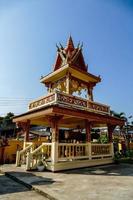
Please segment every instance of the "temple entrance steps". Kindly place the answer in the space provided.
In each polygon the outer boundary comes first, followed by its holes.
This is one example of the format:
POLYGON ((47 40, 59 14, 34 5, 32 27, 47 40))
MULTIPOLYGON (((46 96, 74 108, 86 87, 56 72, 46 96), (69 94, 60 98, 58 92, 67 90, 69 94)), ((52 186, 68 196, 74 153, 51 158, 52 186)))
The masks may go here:
POLYGON ((33 143, 28 143, 24 149, 20 151, 17 152, 16 161, 16 166, 20 166, 26 169, 26 170, 30 170, 38 168, 37 167, 37 165, 41 165, 46 164, 46 160, 49 161, 50 161, 51 151, 51 143, 43 143, 36 147, 37 146, 33 143))
POLYGON ((27 142, 29 143, 24 143, 23 150, 17 151, 16 158, 16 166, 19 166, 26 165, 26 161, 27 155, 28 153, 33 151, 34 145, 32 142, 27 142))

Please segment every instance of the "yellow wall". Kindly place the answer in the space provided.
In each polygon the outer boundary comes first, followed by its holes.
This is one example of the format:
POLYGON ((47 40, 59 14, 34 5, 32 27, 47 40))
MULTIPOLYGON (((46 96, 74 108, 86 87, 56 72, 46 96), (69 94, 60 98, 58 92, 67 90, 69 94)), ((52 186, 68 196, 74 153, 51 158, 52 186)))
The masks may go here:
POLYGON ((4 152, 4 162, 10 162, 11 163, 16 161, 16 154, 17 150, 21 150, 23 147, 23 141, 20 141, 18 140, 13 139, 8 141, 9 146, 6 146, 4 152))
MULTIPOLYGON (((3 163, 15 163, 16 159, 16 153, 19 149, 19 151, 23 149, 24 142, 22 141, 17 140, 13 139, 9 139, 11 140, 8 140, 8 146, 2 147, 0 147, 0 162, 2 162, 2 156, 3 158, 3 163), (3 153, 3 149, 4 151, 4 155, 2 155, 3 153)), ((46 142, 47 141, 46 138, 43 137, 39 138, 39 141, 37 140, 31 142, 35 143, 35 148, 36 148, 40 145, 41 145, 42 142, 46 142)))

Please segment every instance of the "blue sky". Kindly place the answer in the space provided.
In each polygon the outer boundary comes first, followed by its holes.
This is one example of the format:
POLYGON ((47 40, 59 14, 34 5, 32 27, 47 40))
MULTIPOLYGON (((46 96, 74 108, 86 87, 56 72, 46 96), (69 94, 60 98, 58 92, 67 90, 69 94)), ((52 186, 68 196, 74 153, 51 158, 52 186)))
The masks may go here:
POLYGON ((95 87, 94 94, 94 100, 103 103, 110 105, 112 110, 119 112, 125 112, 127 116, 133 114, 133 94, 132 90, 133 86, 133 7, 133 1, 127 0, 56 0, 0 0, 0 116, 10 111, 18 114, 27 111, 27 104, 30 98, 33 99, 46 94, 46 91, 43 86, 39 82, 40 77, 52 71, 52 66, 54 62, 56 54, 56 43, 60 42, 65 45, 70 32, 76 45, 80 41, 84 43, 83 51, 86 63, 89 67, 89 72, 102 77, 102 82, 95 87))

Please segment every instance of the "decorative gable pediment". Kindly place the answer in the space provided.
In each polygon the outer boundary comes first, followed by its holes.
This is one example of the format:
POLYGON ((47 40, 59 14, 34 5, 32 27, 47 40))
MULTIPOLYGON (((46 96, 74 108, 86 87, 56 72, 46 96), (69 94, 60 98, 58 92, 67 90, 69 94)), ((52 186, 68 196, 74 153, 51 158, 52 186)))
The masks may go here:
POLYGON ((73 41, 71 35, 68 40, 66 48, 64 48, 60 43, 60 47, 57 45, 56 44, 57 48, 57 56, 56 61, 54 67, 54 71, 55 71, 60 68, 68 64, 72 67, 82 70, 87 72, 87 66, 85 64, 84 58, 82 52, 82 47, 83 45, 78 44, 78 45, 75 49, 73 41))

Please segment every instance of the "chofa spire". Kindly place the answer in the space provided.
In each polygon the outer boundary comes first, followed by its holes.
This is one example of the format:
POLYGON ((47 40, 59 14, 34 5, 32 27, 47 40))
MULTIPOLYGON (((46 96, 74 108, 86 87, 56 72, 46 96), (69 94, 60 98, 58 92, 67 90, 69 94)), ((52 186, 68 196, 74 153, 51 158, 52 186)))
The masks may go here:
POLYGON ((70 35, 67 42, 67 47, 65 48, 70 49, 74 50, 72 49, 74 49, 74 44, 72 38, 72 36, 70 35))

